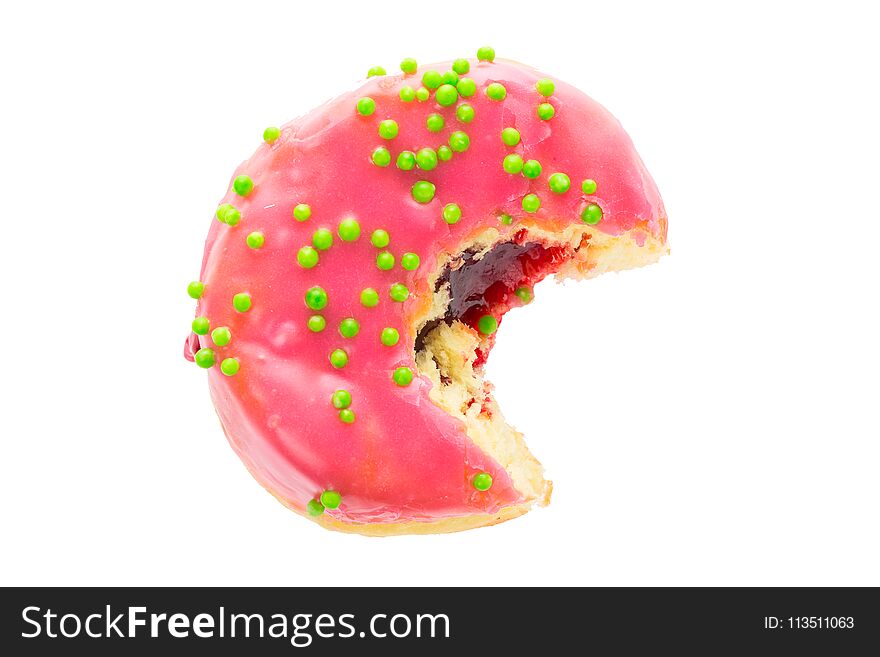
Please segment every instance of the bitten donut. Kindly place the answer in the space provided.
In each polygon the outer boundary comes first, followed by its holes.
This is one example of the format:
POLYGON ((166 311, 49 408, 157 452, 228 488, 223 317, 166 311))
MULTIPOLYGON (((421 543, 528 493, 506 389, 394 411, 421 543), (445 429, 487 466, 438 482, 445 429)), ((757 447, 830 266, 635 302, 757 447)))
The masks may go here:
POLYGON ((291 509, 331 529, 377 535, 458 531, 508 520, 548 502, 552 486, 516 430, 505 422, 482 370, 506 312, 531 302, 535 283, 549 275, 578 279, 655 262, 666 250, 667 220, 659 192, 622 127, 607 110, 574 88, 520 64, 496 59, 493 49, 484 46, 476 57, 422 67, 408 57, 395 75, 375 66, 358 88, 281 127, 267 128, 260 147, 235 173, 209 230, 199 281, 189 284, 188 294, 199 301, 184 355, 207 371, 211 395, 228 440, 257 481, 291 509))

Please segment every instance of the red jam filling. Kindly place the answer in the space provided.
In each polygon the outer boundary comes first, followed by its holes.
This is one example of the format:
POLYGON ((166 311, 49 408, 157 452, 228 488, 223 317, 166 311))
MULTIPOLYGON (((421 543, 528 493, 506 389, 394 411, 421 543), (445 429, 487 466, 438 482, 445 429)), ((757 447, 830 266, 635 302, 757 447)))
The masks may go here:
MULTIPOLYGON (((477 260, 475 252, 466 252, 441 275, 437 282, 437 289, 448 283, 451 299, 447 312, 442 319, 431 323, 422 330, 420 338, 442 321, 449 323, 459 320, 477 330, 480 318, 490 314, 500 323, 503 315, 512 308, 524 305, 531 299, 533 287, 547 276, 557 271, 563 263, 574 256, 574 249, 568 246, 546 246, 536 242, 526 242, 526 231, 519 231, 512 240, 498 244, 477 260)), ((485 349, 478 350, 475 366, 483 364, 494 341, 494 332, 489 338, 485 349)), ((420 348, 422 339, 416 341, 416 349, 420 348)))

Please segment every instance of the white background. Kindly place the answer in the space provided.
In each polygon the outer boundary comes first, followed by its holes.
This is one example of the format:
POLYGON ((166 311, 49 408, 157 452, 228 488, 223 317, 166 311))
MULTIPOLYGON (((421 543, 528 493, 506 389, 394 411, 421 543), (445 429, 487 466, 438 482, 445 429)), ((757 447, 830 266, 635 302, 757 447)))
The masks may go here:
POLYGON ((2 454, 0 464, 0 584, 561 585, 880 585, 880 469, 878 276, 880 149, 876 21, 855 3, 712 3, 410 2, 396 3, 224 3, 15 3, 4 9, 0 33, 0 171, 2 223, 2 454), (488 369, 509 419, 523 431, 556 485, 552 505, 504 525, 454 535, 374 539, 328 532, 286 511, 254 482, 227 445, 210 404, 204 373, 182 359, 182 348, 194 307, 184 288, 198 275, 204 237, 234 167, 258 146, 264 126, 282 123, 351 86, 375 63, 393 71, 405 55, 426 62, 474 54, 483 43, 580 87, 613 111, 627 128, 662 191, 670 218, 672 255, 653 267, 578 284, 541 283, 535 303, 506 320, 488 369))

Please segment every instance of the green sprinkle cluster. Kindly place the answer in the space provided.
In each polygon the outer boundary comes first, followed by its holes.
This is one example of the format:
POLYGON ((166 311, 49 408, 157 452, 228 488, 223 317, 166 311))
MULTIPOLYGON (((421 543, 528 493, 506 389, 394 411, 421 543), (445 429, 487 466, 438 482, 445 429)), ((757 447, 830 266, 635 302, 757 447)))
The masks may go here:
POLYGON ((222 223, 232 226, 237 225, 241 219, 241 214, 239 210, 229 203, 224 203, 219 206, 216 212, 216 218, 222 223))

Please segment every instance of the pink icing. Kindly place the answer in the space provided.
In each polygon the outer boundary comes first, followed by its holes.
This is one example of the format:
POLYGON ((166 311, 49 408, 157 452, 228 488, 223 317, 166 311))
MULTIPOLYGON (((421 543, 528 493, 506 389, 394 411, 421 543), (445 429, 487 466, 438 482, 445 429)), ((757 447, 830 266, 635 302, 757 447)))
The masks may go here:
POLYGON ((241 210, 242 220, 235 227, 212 221, 200 277, 207 287, 196 312, 209 318, 211 327, 228 326, 234 338, 226 347, 215 347, 209 336, 190 336, 185 350, 189 357, 200 347, 213 347, 219 361, 234 356, 241 362, 240 372, 227 378, 216 365, 208 373, 212 397, 229 441, 255 477, 290 506, 300 510, 327 488, 342 493, 342 506, 326 513, 349 522, 427 520, 494 511, 522 500, 503 468, 471 442, 461 424, 429 401, 430 381, 417 377, 409 387, 399 387, 390 380, 395 367, 415 366, 408 317, 431 301, 427 278, 441 253, 458 253, 462 241, 490 225, 509 237, 530 222, 553 230, 578 220, 587 202, 598 202, 605 214, 596 230, 615 235, 631 230, 641 245, 647 232, 665 240, 665 215, 658 191, 621 126, 602 106, 559 80, 550 101, 557 113, 549 122, 537 119, 536 106, 543 101, 533 86, 543 75, 517 63, 470 63, 478 93, 466 100, 477 112, 472 124, 459 123, 454 107, 442 108, 433 101, 404 103, 397 97, 401 85, 419 86, 424 69, 449 70, 450 63, 424 67, 415 76, 393 75, 371 78, 357 89, 282 127, 280 139, 261 146, 235 173, 251 176, 255 189, 243 198, 230 188, 223 200, 241 210), (430 171, 401 171, 394 165, 399 152, 444 144, 453 130, 463 130, 470 136, 470 148, 430 171), (319 227, 333 231, 334 243, 312 270, 299 267, 295 255, 319 227), (328 326, 321 334, 308 331, 304 292, 315 284, 324 287, 331 301, 322 312, 328 326), (389 231, 396 264, 390 272, 377 269, 369 234, 380 228, 389 231), (534 180, 505 173, 500 162, 511 151, 543 164, 542 176, 534 180), (351 392, 356 420, 351 425, 341 422, 329 399, 336 388, 351 392), (420 179, 436 184, 436 198, 424 206, 412 200, 410 186, 420 179), (343 242, 335 232, 340 220, 355 217, 363 230, 357 242, 343 242), (565 194, 550 193, 546 179, 557 170, 569 174, 573 187, 565 194), (358 319, 361 331, 353 340, 342 337, 336 328, 346 316, 358 319), (386 117, 399 123, 399 135, 391 141, 380 138, 376 128, 386 117), (445 224, 440 214, 446 203, 458 203, 464 215, 456 225, 445 224), (391 150, 393 164, 382 169, 371 162, 371 152, 380 145, 391 150), (526 193, 538 193, 543 205, 535 215, 525 215, 520 202, 526 193), (382 346, 378 337, 384 326, 398 328, 402 337, 395 347, 382 346), (517 127, 523 139, 517 147, 506 147, 499 138, 503 127, 517 127), (485 86, 496 81, 506 86, 507 98, 500 103, 485 97, 485 86), (403 282, 412 293, 404 304, 389 299, 389 286, 403 282), (360 291, 373 286, 382 299, 374 309, 360 305, 360 291), (429 133, 424 119, 434 111, 446 117, 442 133, 429 133), (414 272, 400 268, 400 257, 404 252, 418 253, 422 265, 414 272), (254 303, 246 314, 233 309, 232 296, 247 291, 254 303), (470 481, 481 470, 493 475, 492 488, 477 492, 470 481), (348 365, 337 371, 327 357, 337 347, 348 351, 348 365), (358 115, 355 102, 365 95, 376 100, 374 115, 358 115), (246 246, 245 236, 254 230, 265 234, 265 246, 257 251, 246 246), (298 203, 312 206, 309 221, 294 221, 291 209, 298 203), (596 195, 583 196, 579 183, 587 177, 599 182, 596 195), (497 221, 500 211, 515 217, 511 227, 497 221))

